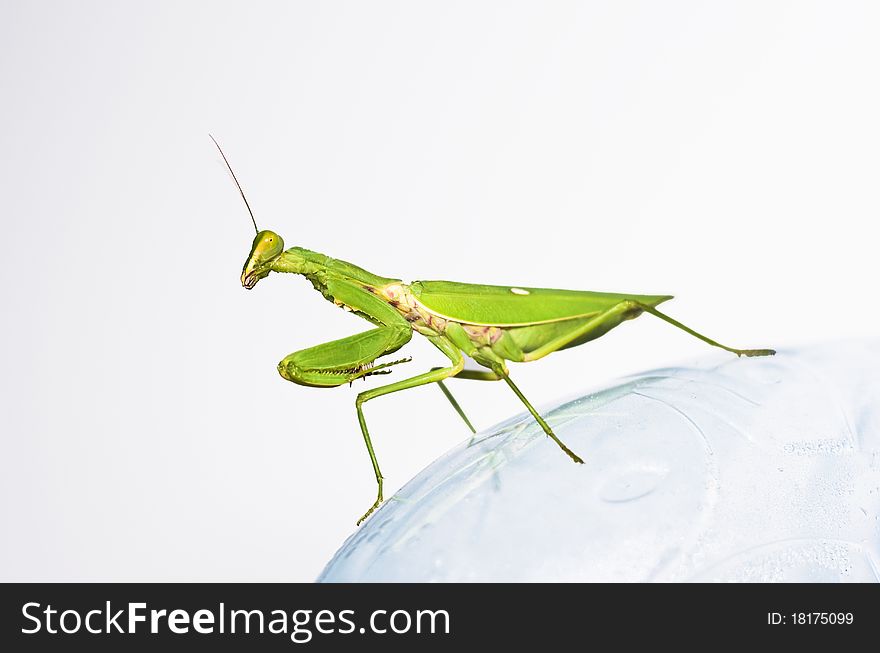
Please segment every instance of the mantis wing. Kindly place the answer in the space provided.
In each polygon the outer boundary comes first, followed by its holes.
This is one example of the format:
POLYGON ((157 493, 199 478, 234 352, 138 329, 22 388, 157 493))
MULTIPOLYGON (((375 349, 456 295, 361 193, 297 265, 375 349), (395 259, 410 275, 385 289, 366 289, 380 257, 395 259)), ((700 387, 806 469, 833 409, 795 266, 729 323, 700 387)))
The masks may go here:
POLYGON ((506 327, 536 325, 595 316, 626 300, 631 300, 650 306, 655 306, 673 297, 669 295, 656 296, 508 286, 479 285, 445 281, 419 281, 411 284, 410 290, 418 301, 431 312, 448 319, 465 324, 506 327))

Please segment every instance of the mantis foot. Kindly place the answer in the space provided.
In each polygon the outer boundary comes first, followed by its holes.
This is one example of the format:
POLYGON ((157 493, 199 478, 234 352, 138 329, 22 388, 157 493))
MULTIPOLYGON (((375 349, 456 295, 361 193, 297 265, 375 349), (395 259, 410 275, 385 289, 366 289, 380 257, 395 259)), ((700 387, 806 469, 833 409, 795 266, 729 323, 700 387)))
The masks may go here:
POLYGON ((584 461, 576 454, 569 449, 563 444, 557 440, 557 442, 565 453, 576 463, 580 464, 584 464, 584 461))
POLYGON ((739 350, 737 353, 738 356, 756 357, 765 356, 771 356, 776 354, 776 351, 772 349, 756 349, 752 350, 739 350))
POLYGON ((539 423, 544 429, 546 434, 577 464, 584 464, 584 461, 576 454, 567 447, 555 434, 542 418, 539 423))
POLYGON ((356 523, 356 526, 360 526, 360 524, 366 520, 379 506, 382 503, 383 499, 381 492, 380 493, 373 505, 369 509, 356 523))

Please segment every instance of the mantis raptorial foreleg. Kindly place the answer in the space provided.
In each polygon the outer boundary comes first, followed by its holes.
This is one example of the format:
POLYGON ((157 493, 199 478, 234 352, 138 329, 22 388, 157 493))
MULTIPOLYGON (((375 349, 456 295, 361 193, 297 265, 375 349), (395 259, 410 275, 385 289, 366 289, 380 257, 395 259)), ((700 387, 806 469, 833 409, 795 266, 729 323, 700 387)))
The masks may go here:
POLYGON ((299 384, 316 387, 333 387, 345 384, 366 376, 388 373, 387 367, 406 361, 406 359, 375 365, 376 359, 394 352, 410 341, 412 333, 408 328, 394 325, 376 328, 357 334, 294 352, 283 359, 278 366, 279 373, 286 379, 299 384))
POLYGON ((358 521, 358 525, 374 512, 383 500, 383 479, 372 444, 363 411, 363 404, 372 399, 391 393, 437 382, 455 375, 462 371, 464 364, 464 360, 459 350, 443 337, 430 337, 429 340, 443 352, 452 362, 451 367, 437 368, 422 374, 390 384, 362 392, 358 396, 356 400, 357 415, 364 439, 370 456, 378 487, 377 499, 369 509, 358 521))
MULTIPOLYGON (((375 365, 374 361, 381 356, 394 352, 409 341, 412 333, 410 329, 393 325, 379 328, 295 352, 285 357, 277 367, 284 378, 299 384, 321 387, 331 387, 341 385, 369 375, 387 373, 387 368, 405 360, 375 365)), ((362 392, 357 398, 357 408, 363 434, 379 487, 379 499, 364 518, 374 509, 382 497, 382 476, 362 413, 361 404, 371 397, 362 392)), ((404 389, 398 383, 384 388, 404 389)))

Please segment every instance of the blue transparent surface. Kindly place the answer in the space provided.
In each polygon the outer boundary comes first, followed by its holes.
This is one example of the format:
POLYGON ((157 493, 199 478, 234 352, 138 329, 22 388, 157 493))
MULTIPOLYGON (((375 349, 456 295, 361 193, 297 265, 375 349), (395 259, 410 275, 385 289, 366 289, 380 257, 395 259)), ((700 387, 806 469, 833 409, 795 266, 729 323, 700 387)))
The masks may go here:
POLYGON ((655 370, 621 380, 618 385, 563 402, 544 413, 558 435, 586 461, 575 466, 526 414, 514 417, 450 451, 416 476, 345 542, 318 579, 326 581, 878 581, 880 568, 880 341, 836 343, 780 352, 776 357, 755 359, 711 358, 696 367, 655 370))

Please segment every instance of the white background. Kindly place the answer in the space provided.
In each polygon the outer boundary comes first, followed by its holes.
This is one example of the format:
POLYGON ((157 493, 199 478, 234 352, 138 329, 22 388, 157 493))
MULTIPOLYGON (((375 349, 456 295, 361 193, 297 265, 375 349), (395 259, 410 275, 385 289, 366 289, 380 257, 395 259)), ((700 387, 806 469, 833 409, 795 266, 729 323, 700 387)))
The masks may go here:
MULTIPOLYGON (((297 349, 369 328, 323 301, 302 278, 274 274, 247 293, 237 280, 254 231, 207 133, 212 131, 225 147, 261 223, 287 240, 390 276, 675 295, 668 313, 734 347, 787 346, 877 332, 877 221, 880 214, 880 6, 875 2, 339 2, 259 3, 5 2, 0 30, 0 175, 3 261, 0 402, 0 579, 5 580, 312 580, 374 497, 375 484, 354 413, 355 389, 315 390, 284 383, 275 370, 277 360, 297 349)), ((584 347, 511 369, 525 393, 538 405, 644 368, 694 360, 710 348, 657 320, 645 316, 584 347)), ((389 494, 467 433, 436 388, 426 387, 377 400, 366 409, 389 494)), ((502 385, 453 383, 465 407, 483 428, 522 409, 502 385)), ((426 342, 412 342, 413 363, 394 372, 413 374, 443 360, 426 342)))

